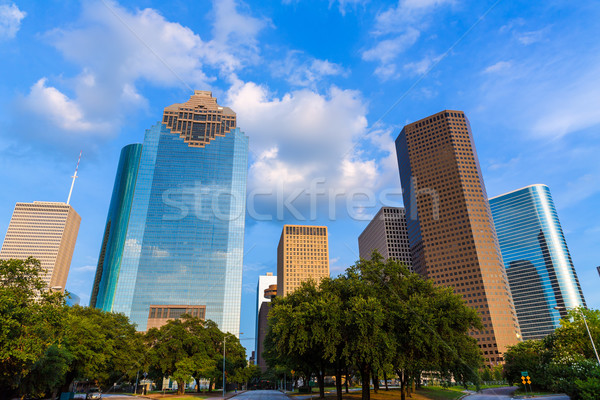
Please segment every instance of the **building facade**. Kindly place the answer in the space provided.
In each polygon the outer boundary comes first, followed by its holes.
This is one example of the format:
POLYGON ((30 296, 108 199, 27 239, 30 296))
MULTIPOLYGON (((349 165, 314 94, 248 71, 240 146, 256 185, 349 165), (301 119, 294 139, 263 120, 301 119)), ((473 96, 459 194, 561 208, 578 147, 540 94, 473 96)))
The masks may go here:
POLYGON ((48 287, 64 292, 81 220, 80 216, 70 205, 60 202, 44 202, 36 201, 32 203, 17 203, 14 210, 0 253, 0 259, 26 259, 32 256, 40 261, 43 272, 41 276, 48 287))
POLYGON ((482 352, 487 365, 502 363, 507 346, 516 344, 520 339, 520 332, 506 274, 503 264, 469 122, 462 111, 446 110, 405 126, 395 141, 407 218, 407 226, 413 267, 416 272, 440 285, 453 287, 455 292, 463 296, 465 302, 480 314, 484 327, 482 331, 473 332, 482 352))
POLYGON ((267 363, 263 356, 264 348, 264 343, 268 330, 268 314, 271 308, 271 300, 277 296, 277 284, 270 284, 267 288, 263 289, 261 293, 263 298, 268 301, 261 302, 257 315, 256 350, 256 363, 264 373, 267 369, 267 363))
POLYGON ((328 231, 326 226, 316 226, 284 225, 278 246, 277 267, 277 287, 278 295, 285 296, 301 285, 302 282, 313 279, 318 283, 322 278, 329 277, 328 231))
POLYGON ((215 321, 221 330, 235 334, 239 332, 248 147, 248 139, 236 126, 236 115, 231 109, 219 106, 210 92, 196 91, 188 102, 165 107, 163 119, 146 131, 143 144, 126 145, 122 150, 101 247, 96 275, 91 297, 91 306, 127 315, 141 332, 146 330, 152 307, 164 305, 174 308, 205 308, 205 318, 215 321))
POLYGON ((546 185, 537 184, 516 190, 490 199, 489 201, 502 254, 522 334, 524 339, 539 339, 553 332, 560 324, 560 318, 566 316, 567 308, 585 307, 585 301, 549 189, 546 185), (563 307, 559 311, 554 307, 563 307))
POLYGON ((259 333, 261 328, 259 315, 261 311, 261 307, 263 303, 267 303, 271 301, 271 297, 265 297, 264 291, 273 285, 277 285, 277 277, 273 275, 274 274, 270 272, 265 275, 259 276, 257 287, 257 303, 256 314, 255 339, 255 349, 259 349, 259 341, 260 343, 259 333))
POLYGON ((376 250, 382 255, 384 259, 392 258, 400 262, 412 270, 412 262, 408 237, 405 208, 399 207, 382 207, 358 238, 359 250, 360 258, 370 260, 372 252, 376 250))

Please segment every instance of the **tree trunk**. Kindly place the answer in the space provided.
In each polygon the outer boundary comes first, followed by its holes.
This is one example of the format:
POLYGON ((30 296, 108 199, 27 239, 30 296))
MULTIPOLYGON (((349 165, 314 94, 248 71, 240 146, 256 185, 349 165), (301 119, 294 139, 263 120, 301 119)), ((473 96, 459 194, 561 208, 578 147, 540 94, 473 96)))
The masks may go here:
POLYGON ((324 373, 323 371, 319 371, 317 374, 317 378, 319 387, 319 397, 320 399, 324 399, 325 398, 324 385, 324 373))
POLYGON ((213 383, 213 379, 212 377, 209 381, 208 392, 210 393, 212 391, 212 387, 214 382, 213 383))
POLYGON ((197 393, 201 393, 200 386, 199 378, 197 378, 195 379, 196 385, 196 391, 197 393))
POLYGON ((383 374, 385 385, 385 390, 387 391, 389 390, 388 385, 387 373, 384 369, 383 374))
POLYGON ((337 400, 342 400, 343 393, 342 390, 342 371, 339 367, 335 372, 336 386, 336 390, 337 400))
POLYGON ((374 389, 374 393, 378 393, 379 387, 379 382, 378 375, 375 374, 377 373, 373 373, 372 376, 372 380, 374 389))
POLYGON ((404 370, 396 370, 397 374, 400 381, 400 388, 401 400, 405 400, 406 398, 405 389, 404 370))
POLYGON ((360 370, 361 374, 362 388, 362 400, 370 400, 370 367, 367 363, 363 363, 360 370))
POLYGON ((349 373, 348 368, 346 368, 345 375, 346 375, 345 386, 345 391, 347 395, 349 392, 349 373))
POLYGON ((185 381, 181 380, 182 381, 177 381, 178 386, 177 390, 177 394, 179 395, 183 395, 185 392, 185 381))

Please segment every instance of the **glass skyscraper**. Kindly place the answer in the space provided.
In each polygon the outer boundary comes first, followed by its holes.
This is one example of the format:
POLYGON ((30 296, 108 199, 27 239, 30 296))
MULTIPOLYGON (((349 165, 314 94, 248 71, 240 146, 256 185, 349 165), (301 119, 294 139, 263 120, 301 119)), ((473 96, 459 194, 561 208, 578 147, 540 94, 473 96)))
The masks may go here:
POLYGON ((100 252, 96 275, 91 297, 91 306, 127 315, 141 331, 147 330, 148 319, 155 320, 203 310, 205 318, 215 321, 221 329, 235 334, 239 332, 248 149, 248 139, 236 126, 236 115, 231 109, 219 106, 210 92, 196 91, 187 103, 171 105, 164 110, 163 121, 146 130, 143 144, 128 145, 122 150, 100 252))
POLYGON ((566 309, 555 310, 555 307, 585 307, 585 301, 562 230, 549 189, 546 185, 536 184, 495 197, 489 200, 502 255, 518 317, 523 339, 532 339, 541 338, 552 332, 559 326, 560 318, 566 315, 566 309))

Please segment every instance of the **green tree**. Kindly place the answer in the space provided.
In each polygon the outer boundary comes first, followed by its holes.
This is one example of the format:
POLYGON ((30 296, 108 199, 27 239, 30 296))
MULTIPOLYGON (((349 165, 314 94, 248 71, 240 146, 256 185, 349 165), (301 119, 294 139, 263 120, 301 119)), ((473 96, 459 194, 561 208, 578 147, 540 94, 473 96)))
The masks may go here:
POLYGON ((67 392, 69 386, 75 379, 82 380, 96 381, 103 386, 112 386, 113 382, 132 381, 143 364, 145 357, 145 347, 143 341, 143 334, 136 331, 135 327, 125 315, 107 312, 95 308, 75 306, 68 308, 64 341, 67 350, 70 354, 72 361, 69 366, 62 389, 67 392))
POLYGON ((63 293, 50 293, 41 277, 42 270, 39 261, 32 258, 24 260, 0 260, 0 399, 9 398, 19 393, 19 388, 39 393, 39 389, 23 385, 24 381, 34 370, 38 371, 41 367, 38 362, 46 353, 54 353, 50 346, 60 346, 64 332, 64 324, 65 314, 63 293))

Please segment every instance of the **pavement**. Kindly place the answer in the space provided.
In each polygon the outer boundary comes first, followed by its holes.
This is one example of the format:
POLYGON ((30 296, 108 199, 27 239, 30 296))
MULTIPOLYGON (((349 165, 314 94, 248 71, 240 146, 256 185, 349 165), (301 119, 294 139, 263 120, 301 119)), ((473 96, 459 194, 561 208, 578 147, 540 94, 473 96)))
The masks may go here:
POLYGON ((274 390, 253 390, 251 391, 247 391, 239 394, 233 398, 236 400, 288 400, 288 397, 280 391, 274 390))
MULTIPOLYGON (((515 397, 514 393, 517 389, 517 387, 503 387, 499 388, 486 389, 474 394, 463 397, 463 400, 506 400, 528 398, 520 395, 515 397)), ((550 395, 548 396, 535 397, 532 399, 539 400, 570 400, 569 396, 563 395, 550 395)))

